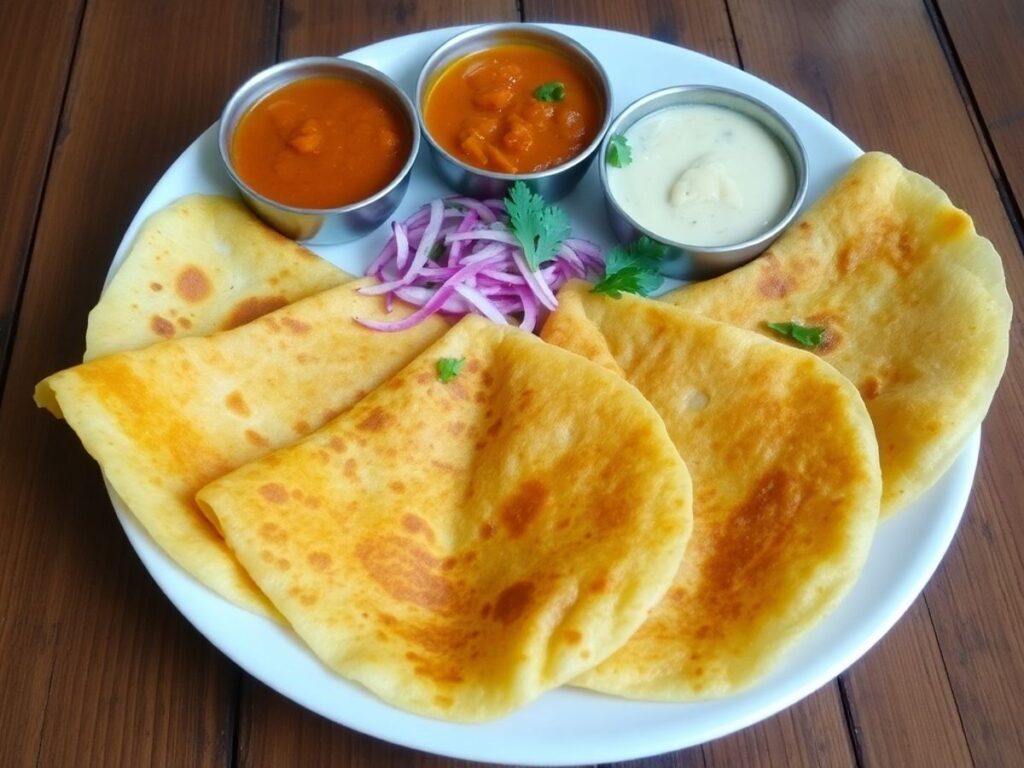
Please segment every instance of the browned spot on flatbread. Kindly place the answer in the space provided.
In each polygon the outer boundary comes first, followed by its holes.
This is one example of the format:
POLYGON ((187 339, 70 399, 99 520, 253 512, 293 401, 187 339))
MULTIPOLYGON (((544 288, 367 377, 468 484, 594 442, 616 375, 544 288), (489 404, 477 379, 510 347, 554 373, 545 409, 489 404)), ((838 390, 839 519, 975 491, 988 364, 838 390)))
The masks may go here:
POLYGON ((379 432, 387 428, 394 421, 394 417, 384 409, 380 407, 374 407, 370 413, 357 424, 357 428, 364 431, 379 432))
POLYGON ((300 435, 304 435, 308 434, 311 430, 309 423, 304 420, 298 420, 293 425, 293 430, 296 434, 300 435))
POLYGON ((767 299, 781 299, 796 287, 797 283, 793 276, 786 273, 773 254, 769 252, 764 258, 761 275, 758 281, 758 291, 767 299))
POLYGON ((276 524, 272 522, 264 522, 259 529, 259 534, 264 540, 276 543, 284 543, 288 538, 286 531, 276 524))
POLYGON ((358 467, 358 462, 353 458, 349 458, 344 462, 343 471, 346 476, 353 479, 356 475, 356 471, 358 467))
POLYGON ((180 317, 177 321, 179 326, 185 330, 191 329, 192 323, 190 319, 186 317, 180 317))
POLYGON ((820 355, 829 353, 839 347, 843 339, 843 335, 839 329, 839 320, 835 315, 828 313, 818 313, 805 318, 802 324, 811 327, 824 327, 825 329, 821 337, 821 342, 812 350, 820 355))
POLYGON ((162 283, 156 282, 151 282, 149 286, 151 291, 156 292, 162 291, 163 287, 162 283))
POLYGON ((356 547, 357 557, 369 576, 395 600, 414 604, 443 613, 454 612, 463 601, 454 586, 440 573, 440 561, 412 539, 394 535, 382 535, 363 539, 356 547))
POLYGON ((492 537, 494 532, 494 528, 492 524, 488 522, 485 522, 480 525, 479 532, 482 539, 486 540, 492 537))
POLYGON ((248 442, 257 447, 263 448, 269 446, 269 441, 263 434, 251 429, 246 429, 244 434, 248 442))
POLYGON ((212 291, 212 284, 206 273, 196 265, 189 265, 178 274, 175 284, 176 293, 187 302, 196 303, 206 299, 212 291))
POLYGON ((866 400, 873 400, 882 392, 882 381, 876 376, 872 375, 868 375, 864 380, 859 388, 862 397, 866 400))
POLYGON ((346 442, 341 438, 333 435, 328 444, 329 448, 336 453, 343 453, 346 449, 346 442))
POLYGON ((582 634, 578 630, 570 629, 564 632, 563 635, 565 642, 570 645, 578 645, 582 639, 582 634))
POLYGON ((225 404, 231 412, 241 417, 247 417, 251 415, 251 410, 241 392, 237 390, 233 390, 225 399, 225 404))
POLYGON ((532 599, 535 590, 534 583, 527 581, 520 581, 508 587, 500 593, 494 607, 494 619, 506 625, 513 623, 522 616, 532 599))
POLYGON ((809 522, 801 517, 804 500, 800 484, 783 469, 772 469, 759 478, 745 500, 734 508, 728 518, 722 521, 703 567, 701 591, 711 598, 703 613, 704 624, 694 632, 697 639, 713 639, 726 626, 742 627, 765 613, 772 614, 778 609, 775 603, 785 603, 792 598, 788 593, 770 593, 758 587, 759 574, 785 572, 794 557, 812 557, 816 560, 828 561, 838 547, 843 546, 841 526, 821 526, 820 534, 804 545, 810 549, 802 554, 794 551, 793 542, 797 540, 797 532, 806 528, 809 522))
POLYGON ((262 485, 259 489, 259 493, 269 502, 277 504, 282 504, 288 501, 289 496, 286 489, 280 483, 269 483, 262 485))
POLYGON ((500 512, 501 519, 510 536, 515 538, 523 534, 535 518, 539 515, 549 495, 549 489, 541 483, 533 480, 524 482, 519 488, 502 506, 500 512))
POLYGON ((439 706, 446 709, 451 708, 454 704, 454 700, 450 697, 442 695, 434 695, 434 702, 439 706))
POLYGON ((302 335, 307 333, 311 330, 312 326, 309 324, 291 317, 282 317, 281 322, 288 330, 297 335, 302 335))
POLYGON ((764 264, 758 284, 758 289, 761 295, 766 298, 784 298, 795 286, 795 280, 783 270, 774 256, 770 255, 765 258, 764 264))
POLYGON ((400 481, 396 480, 389 483, 389 489, 396 494, 400 494, 405 492, 406 486, 400 481))
POLYGON ((248 297, 237 304, 232 310, 223 326, 225 330, 234 328, 243 325, 264 315, 279 309, 288 303, 284 296, 265 296, 261 297, 248 297))
POLYGON ((330 555, 321 551, 314 551, 309 553, 308 557, 308 561, 311 567, 318 571, 326 571, 332 564, 332 559, 330 555))
POLYGON ((174 324, 170 320, 158 315, 153 315, 150 321, 150 328, 154 334, 163 338, 170 338, 174 336, 175 332, 174 324))
POLYGON ((420 517, 411 513, 407 513, 402 516, 401 522, 403 527, 411 533, 416 534, 422 533, 428 542, 435 542, 435 536, 433 531, 428 523, 420 517))

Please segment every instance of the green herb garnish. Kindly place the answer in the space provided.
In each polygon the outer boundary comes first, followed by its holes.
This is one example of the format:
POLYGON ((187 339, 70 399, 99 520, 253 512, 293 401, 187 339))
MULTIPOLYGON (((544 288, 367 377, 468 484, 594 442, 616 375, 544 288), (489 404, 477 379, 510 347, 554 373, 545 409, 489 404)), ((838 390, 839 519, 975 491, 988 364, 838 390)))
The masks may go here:
POLYGON ((466 361, 464 357, 460 358, 439 358, 436 365, 438 378, 441 382, 446 384, 453 380, 462 370, 466 361))
POLYGON ((568 215, 558 206, 547 206, 542 196, 532 192, 524 182, 516 181, 503 203, 510 218, 510 229, 520 244, 529 268, 536 272, 544 262, 554 258, 561 244, 571 233, 571 227, 568 215))
POLYGON ((632 154, 631 149, 626 138, 623 134, 613 134, 610 138, 606 155, 606 159, 609 165, 617 168, 621 168, 629 165, 632 160, 632 154))
POLYGON ((622 293, 631 293, 646 296, 662 285, 663 277, 659 272, 660 264, 669 256, 669 247, 646 236, 642 236, 627 246, 616 246, 607 253, 605 259, 605 275, 592 289, 592 293, 602 293, 618 299, 622 293))
POLYGON ((821 344, 826 328, 815 326, 804 326, 797 323, 789 322, 776 323, 770 322, 766 322, 767 327, 779 334, 793 339, 802 345, 808 347, 815 347, 821 344))
POLYGON ((565 99, 566 93, 564 82, 556 81, 552 81, 541 85, 536 88, 533 94, 536 99, 540 101, 561 101, 565 99))

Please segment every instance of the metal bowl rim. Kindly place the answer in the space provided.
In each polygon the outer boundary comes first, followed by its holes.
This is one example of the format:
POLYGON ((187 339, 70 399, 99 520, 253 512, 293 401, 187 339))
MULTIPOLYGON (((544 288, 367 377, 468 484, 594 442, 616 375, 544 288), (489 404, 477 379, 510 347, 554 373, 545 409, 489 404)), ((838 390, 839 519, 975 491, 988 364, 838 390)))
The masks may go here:
MULTIPOLYGON (((422 133, 431 149, 464 171, 499 181, 534 180, 555 176, 576 166, 591 156, 602 145, 613 116, 613 98, 611 82, 603 66, 590 50, 565 34, 544 25, 518 22, 500 22, 475 26, 450 38, 433 51, 424 64, 417 81, 415 95, 415 106, 422 133), (448 51, 467 40, 500 32, 525 33, 524 37, 536 35, 533 39, 545 38, 549 42, 553 40, 587 60, 598 75, 605 100, 604 118, 600 128, 592 141, 576 155, 563 163, 540 171, 525 173, 508 173, 493 171, 468 164, 451 154, 434 139, 426 125, 424 114, 424 87, 429 77, 436 73, 437 63, 448 51)), ((486 49, 486 45, 462 54, 467 55, 486 49)))
MULTIPOLYGON (((611 192, 607 176, 607 162, 603 160, 600 165, 600 179, 605 198, 630 225, 643 234, 659 242, 682 251, 710 255, 725 255, 746 250, 774 240, 795 218, 804 202, 808 186, 808 156, 800 136, 790 123, 776 110, 760 100, 743 92, 719 86, 699 84, 687 84, 666 87, 641 96, 622 110, 611 123, 600 148, 600 158, 605 158, 611 137, 617 134, 621 124, 647 103, 666 96, 687 93, 717 93, 746 102, 774 118, 791 137, 797 151, 797 159, 787 147, 783 147, 789 157, 795 176, 795 189, 792 203, 775 225, 751 238, 739 242, 713 246, 684 243, 658 234, 638 222, 623 209, 611 192)), ((755 116, 746 115, 756 120, 775 137, 778 133, 755 116)), ((689 104, 700 104, 698 100, 681 102, 677 105, 667 104, 657 110, 689 104)), ((646 114, 628 123, 627 129, 640 119, 649 116, 646 114)))
POLYGON ((391 78, 381 71, 362 63, 340 57, 322 56, 311 56, 281 62, 254 74, 234 92, 222 111, 218 127, 218 144, 221 157, 231 179, 243 192, 265 204, 289 213, 310 216, 324 216, 354 212, 380 201, 394 191, 409 174, 418 155, 421 139, 420 128, 415 106, 403 89, 391 78), (370 196, 340 207, 328 208, 302 208, 279 202, 256 191, 237 174, 230 159, 228 145, 239 120, 228 125, 225 118, 236 113, 241 117, 259 100, 282 87, 306 78, 305 70, 322 65, 337 71, 339 75, 354 71, 365 75, 385 88, 402 106, 406 114, 412 136, 410 151, 404 165, 388 184, 370 196), (281 74, 294 72, 296 76, 290 77, 258 98, 251 97, 260 84, 281 74))

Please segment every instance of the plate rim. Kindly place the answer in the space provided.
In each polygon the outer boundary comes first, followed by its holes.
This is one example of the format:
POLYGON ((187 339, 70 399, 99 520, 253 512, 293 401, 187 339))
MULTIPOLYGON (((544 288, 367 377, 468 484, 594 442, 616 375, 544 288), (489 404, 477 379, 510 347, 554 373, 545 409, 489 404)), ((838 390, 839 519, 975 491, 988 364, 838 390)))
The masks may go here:
MULTIPOLYGON (((884 620, 872 625, 872 631, 802 685, 760 707, 748 709, 744 716, 723 722, 696 741, 660 731, 662 737, 611 745, 604 743, 600 752, 559 748, 542 754, 522 744, 501 743, 495 748, 512 750, 500 755, 482 752, 455 738, 441 744, 416 730, 398 734, 365 722, 352 723, 272 683, 237 648, 225 646, 195 605, 187 600, 189 589, 181 590, 181 580, 232 610, 252 616, 211 592, 185 572, 159 548, 107 483, 108 493, 120 523, 137 555, 162 592, 197 631, 243 670, 289 700, 340 725, 401 746, 455 758, 509 764, 558 765, 638 759, 701 744, 753 725, 791 706, 829 683, 871 649, 899 620, 918 597, 944 557, 962 520, 975 478, 981 435, 980 426, 968 439, 955 463, 925 496, 931 495, 936 487, 953 485, 953 497, 945 502, 954 511, 943 518, 945 525, 933 533, 930 556, 886 611, 884 620)), ((784 105, 780 111, 796 113, 823 130, 854 159, 862 149, 814 110, 772 84, 727 63, 683 47, 627 32, 591 26, 559 24, 540 24, 565 33, 629 38, 632 44, 669 49, 665 55, 690 58, 714 69, 722 68, 771 93, 773 103, 784 105)), ((164 192, 177 168, 200 152, 216 130, 216 122, 197 137, 160 176, 138 208, 118 246, 107 274, 104 290, 129 249, 141 224, 155 209, 170 202, 164 192)), ((382 40, 339 55, 374 64, 373 59, 389 46, 416 48, 425 40, 435 38, 439 43, 458 33, 479 25, 462 25, 415 32, 382 40)), ((442 723, 444 730, 478 729, 482 726, 442 723)), ((440 722, 397 710, 402 716, 435 724, 440 722)), ((891 529, 889 519, 881 522, 878 534, 891 529)), ((624 702, 628 705, 651 706, 646 702, 624 702)), ((501 725, 506 718, 481 725, 501 725)), ((286 631, 261 618, 278 631, 286 631)), ((808 194, 808 204, 818 196, 808 194)), ((358 688, 357 684, 344 680, 347 685, 358 688)), ((327 674, 342 678, 324 667, 327 674)))

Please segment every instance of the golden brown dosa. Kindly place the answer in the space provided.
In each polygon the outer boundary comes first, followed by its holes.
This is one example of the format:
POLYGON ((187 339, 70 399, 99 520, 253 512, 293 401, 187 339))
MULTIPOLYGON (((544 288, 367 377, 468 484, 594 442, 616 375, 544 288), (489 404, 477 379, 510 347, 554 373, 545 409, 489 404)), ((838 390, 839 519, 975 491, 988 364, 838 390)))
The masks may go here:
MULTIPOLYGON (((408 362, 448 329, 445 322, 435 317, 403 333, 375 333, 353 322, 354 315, 385 319, 382 299, 358 295, 357 288, 372 281, 360 280, 311 296, 235 329, 207 337, 177 339, 130 352, 114 354, 54 374, 36 385, 36 402, 66 420, 101 467, 110 484, 150 535, 174 560, 203 583, 234 602, 257 612, 272 612, 269 605, 194 503, 193 496, 201 486, 250 460, 305 436, 352 404, 408 362)), ((397 303, 391 319, 409 314, 411 307, 397 303)))
POLYGON ((663 300, 738 326, 771 335, 764 322, 795 322, 827 328, 822 345, 814 351, 852 381, 865 399, 879 443, 884 484, 883 516, 906 506, 933 484, 950 465, 987 411, 1006 362, 1011 307, 1000 258, 989 241, 976 234, 972 220, 929 180, 907 170, 887 154, 869 153, 855 162, 844 177, 761 257, 732 273, 667 294, 663 300))
POLYGON ((361 683, 397 707, 444 719, 475 721, 500 716, 584 671, 625 642, 665 591, 677 569, 691 525, 691 484, 686 470, 653 408, 621 378, 521 331, 470 316, 388 382, 307 440, 251 463, 204 488, 196 497, 218 521, 236 555, 296 631, 331 668, 361 683), (465 368, 449 383, 440 382, 436 365, 441 358, 465 359, 465 368))
POLYGON ((660 302, 626 295, 617 300, 592 294, 587 283, 573 282, 559 292, 559 306, 546 323, 541 337, 618 371, 655 406, 692 475, 694 492, 694 533, 670 591, 624 648, 576 682, 586 687, 630 697, 681 700, 722 696, 747 686, 772 665, 786 648, 828 613, 856 579, 865 560, 876 527, 881 488, 877 449, 868 415, 854 386, 815 356, 660 302))
POLYGON ((88 361, 107 354, 145 347, 168 339, 201 336, 237 326, 301 298, 353 279, 349 275, 263 224, 238 200, 216 196, 194 195, 183 198, 151 215, 141 227, 132 247, 89 316, 84 360, 88 361))

